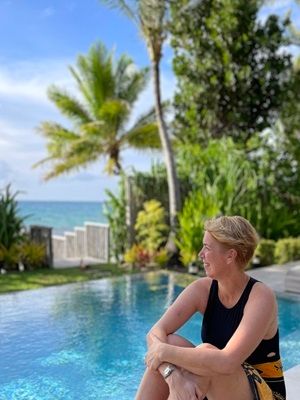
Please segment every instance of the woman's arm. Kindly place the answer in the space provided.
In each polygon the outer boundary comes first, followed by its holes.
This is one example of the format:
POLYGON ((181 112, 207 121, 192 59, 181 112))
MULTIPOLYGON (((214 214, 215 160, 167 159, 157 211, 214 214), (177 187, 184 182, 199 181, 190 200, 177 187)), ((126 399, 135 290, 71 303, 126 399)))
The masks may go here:
POLYGON ((167 340, 167 335, 173 333, 179 329, 186 321, 190 319, 192 315, 198 312, 203 314, 206 308, 211 282, 211 278, 201 278, 192 283, 185 289, 182 292, 159 320, 154 325, 147 336, 148 345, 151 344, 151 334, 157 336, 161 341, 166 342, 167 340))
MULTIPOLYGON (((176 331, 197 311, 204 313, 206 306, 211 283, 211 279, 207 278, 201 278, 191 284, 181 293, 156 324, 151 329, 147 335, 147 343, 149 350, 157 339, 163 343, 167 343, 167 336, 176 331)), ((169 363, 161 363, 158 369, 162 375, 169 363)))
POLYGON ((186 348, 174 346, 157 341, 150 347, 147 357, 148 367, 156 369, 163 362, 168 362, 179 366, 197 375, 207 376, 217 374, 230 374, 245 361, 266 335, 270 326, 274 320, 274 316, 276 313, 276 301, 273 293, 269 288, 259 282, 253 288, 244 311, 244 315, 240 324, 236 331, 224 349, 211 348, 205 345, 201 345, 195 348, 186 348))

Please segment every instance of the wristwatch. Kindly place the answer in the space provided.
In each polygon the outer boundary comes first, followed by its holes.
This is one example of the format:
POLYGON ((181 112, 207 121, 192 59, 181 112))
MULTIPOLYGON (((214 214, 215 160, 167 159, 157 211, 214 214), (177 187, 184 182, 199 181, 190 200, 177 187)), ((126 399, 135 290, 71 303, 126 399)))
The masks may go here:
POLYGON ((176 368, 175 367, 175 366, 170 364, 163 370, 162 375, 164 379, 168 378, 176 368))

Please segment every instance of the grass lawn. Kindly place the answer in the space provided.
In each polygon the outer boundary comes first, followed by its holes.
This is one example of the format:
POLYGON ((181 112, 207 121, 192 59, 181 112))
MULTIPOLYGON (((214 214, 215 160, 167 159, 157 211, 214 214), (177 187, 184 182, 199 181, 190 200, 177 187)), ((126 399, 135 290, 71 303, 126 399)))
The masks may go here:
POLYGON ((129 272, 125 269, 115 264, 101 264, 90 266, 84 270, 78 267, 74 268, 56 269, 38 269, 34 271, 27 272, 17 272, 0 275, 0 293, 4 293, 38 288, 55 285, 77 282, 81 282, 106 277, 122 275, 129 272))

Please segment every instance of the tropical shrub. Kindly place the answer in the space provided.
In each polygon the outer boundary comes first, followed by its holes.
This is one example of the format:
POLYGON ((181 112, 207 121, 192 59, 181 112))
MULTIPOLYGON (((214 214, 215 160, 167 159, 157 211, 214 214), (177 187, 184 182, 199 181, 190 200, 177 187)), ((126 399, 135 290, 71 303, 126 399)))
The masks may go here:
POLYGON ((18 263, 20 259, 20 249, 18 245, 19 244, 13 244, 8 248, 7 248, 2 245, 0 245, 0 267, 8 271, 9 270, 17 270, 18 268, 18 263))
POLYGON ((246 159, 244 151, 240 150, 231 138, 223 138, 219 140, 210 140, 206 148, 199 145, 181 145, 178 149, 178 157, 179 173, 182 179, 184 178, 189 184, 190 191, 200 190, 205 195, 207 187, 212 188, 214 195, 213 201, 217 202, 221 213, 225 215, 239 214, 249 218, 251 213, 252 204, 248 200, 252 195, 256 188, 256 176, 250 162, 246 159))
POLYGON ((165 222, 166 218, 166 214, 164 209, 159 201, 155 200, 151 200, 144 203, 144 209, 138 213, 136 222, 135 227, 137 233, 136 237, 138 242, 144 249, 148 251, 151 256, 160 248, 167 238, 168 227, 165 222))
POLYGON ((45 261, 46 251, 45 246, 42 244, 35 243, 31 241, 27 240, 26 239, 19 247, 19 253, 20 259, 22 262, 26 270, 32 270, 43 266, 45 261))
POLYGON ((261 239, 259 243, 255 252, 255 255, 259 257, 260 263, 261 266, 265 266, 273 264, 275 261, 274 255, 276 243, 274 240, 266 239, 261 239))
POLYGON ((292 261, 300 260, 300 237, 296 238, 289 238, 278 240, 276 244, 275 251, 275 259, 276 263, 281 264, 292 261))
POLYGON ((159 250, 154 254, 153 259, 154 263, 158 265, 160 267, 165 267, 169 259, 169 257, 168 253, 166 249, 163 248, 159 250))
POLYGON ((131 248, 126 251, 124 255, 124 262, 133 266, 143 267, 150 263, 151 259, 149 252, 139 244, 134 244, 131 248))
POLYGON ((3 191, 0 195, 0 222, 1 220, 0 229, 0 245, 8 250, 12 246, 19 243, 23 240, 24 234, 24 220, 26 219, 19 216, 18 204, 16 200, 16 196, 17 196, 19 192, 11 193, 10 185, 8 185, 3 191))
POLYGON ((188 265, 191 262, 197 261, 199 251, 202 247, 202 243, 204 231, 204 221, 209 218, 215 217, 220 211, 219 204, 214 193, 208 185, 205 190, 202 191, 198 190, 190 193, 190 195, 186 199, 183 208, 178 217, 179 226, 176 243, 180 251, 181 259, 184 265, 188 265))
POLYGON ((110 228, 111 241, 110 246, 110 256, 117 261, 120 262, 122 261, 124 252, 128 248, 127 244, 128 240, 127 236, 126 215, 125 185, 123 177, 119 183, 119 193, 116 195, 111 192, 112 191, 106 190, 108 198, 104 205, 103 212, 108 220, 110 228))
POLYGON ((16 198, 19 192, 12 193, 9 185, 7 185, 0 195, 0 267, 9 270, 17 269, 20 258, 20 252, 19 245, 24 239, 24 234, 25 230, 24 225, 24 218, 19 216, 18 204, 16 198))

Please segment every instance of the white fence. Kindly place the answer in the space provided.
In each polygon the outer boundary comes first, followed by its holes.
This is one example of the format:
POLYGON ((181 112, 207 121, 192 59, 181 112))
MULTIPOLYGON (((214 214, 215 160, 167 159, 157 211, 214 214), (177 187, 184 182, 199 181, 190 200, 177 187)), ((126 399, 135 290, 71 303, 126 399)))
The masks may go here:
POLYGON ((73 232, 65 232, 63 236, 57 235, 52 235, 52 247, 54 260, 81 259, 92 258, 101 262, 109 262, 109 225, 91 222, 86 222, 83 227, 75 227, 73 232))

